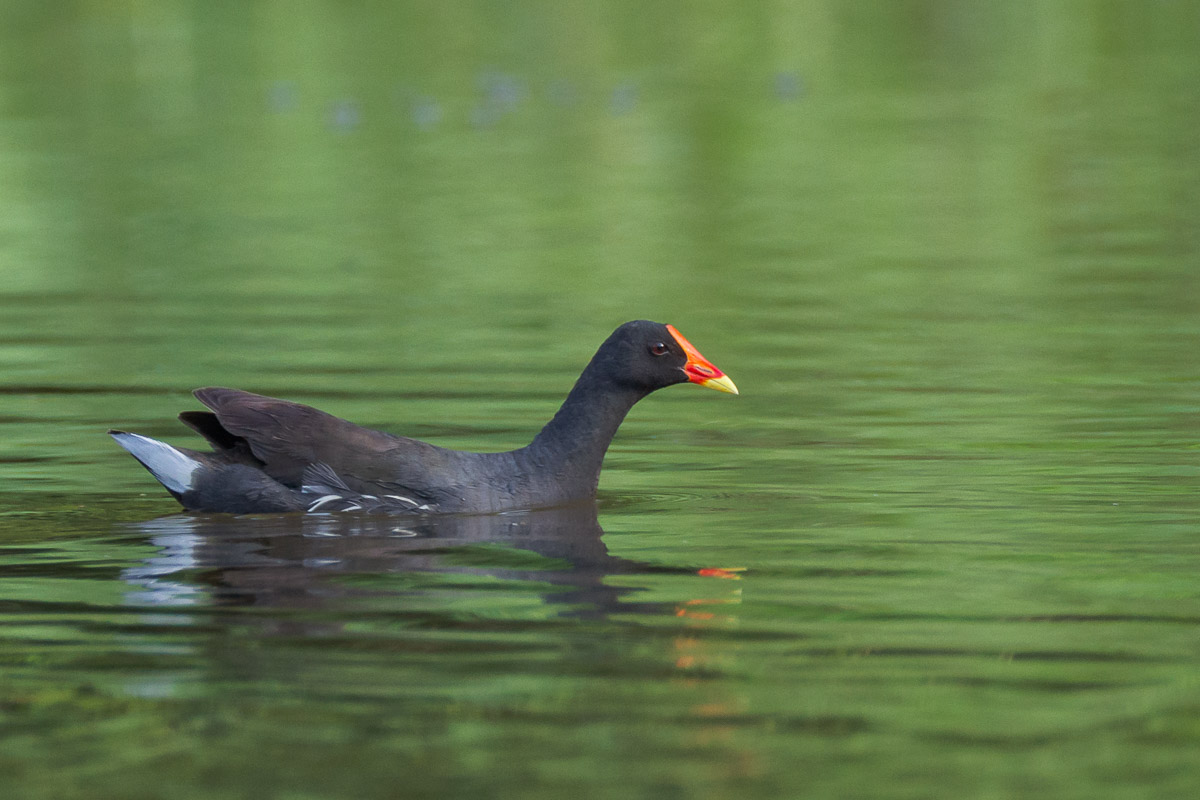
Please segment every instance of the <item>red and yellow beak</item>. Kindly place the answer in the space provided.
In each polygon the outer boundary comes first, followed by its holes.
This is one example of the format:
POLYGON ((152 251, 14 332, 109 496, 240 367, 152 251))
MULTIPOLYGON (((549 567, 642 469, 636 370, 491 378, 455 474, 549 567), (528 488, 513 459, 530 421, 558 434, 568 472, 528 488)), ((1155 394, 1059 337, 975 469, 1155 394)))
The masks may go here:
POLYGON ((700 354, 673 326, 668 324, 667 328, 671 335, 682 348, 687 356, 687 361, 683 368, 690 382, 709 388, 738 395, 737 386, 724 373, 700 354))

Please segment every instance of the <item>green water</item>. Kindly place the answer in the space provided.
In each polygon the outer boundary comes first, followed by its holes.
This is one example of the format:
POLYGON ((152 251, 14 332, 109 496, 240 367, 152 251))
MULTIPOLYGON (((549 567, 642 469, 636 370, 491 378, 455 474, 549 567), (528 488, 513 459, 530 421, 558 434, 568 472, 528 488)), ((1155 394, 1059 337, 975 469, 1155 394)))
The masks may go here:
POLYGON ((1200 21, 1194 2, 809 2, 757 4, 3 3, 0 21, 0 795, 15 798, 1101 798, 1194 798, 1200 790, 1200 21), (482 451, 525 445, 610 329, 634 317, 672 322, 740 386, 740 398, 676 386, 637 406, 610 449, 596 510, 433 520, 187 517, 102 431, 113 425, 185 444, 195 441, 175 419, 195 385, 230 385, 309 402, 360 423, 482 451))

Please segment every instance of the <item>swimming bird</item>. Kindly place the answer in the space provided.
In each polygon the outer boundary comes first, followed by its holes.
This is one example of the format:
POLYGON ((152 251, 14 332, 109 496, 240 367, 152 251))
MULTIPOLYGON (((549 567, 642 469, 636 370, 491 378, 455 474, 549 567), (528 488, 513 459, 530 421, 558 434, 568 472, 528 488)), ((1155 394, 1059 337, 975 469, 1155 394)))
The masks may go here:
POLYGON ((552 507, 595 497, 604 455, 623 419, 636 402, 658 389, 685 381, 737 395, 735 383, 704 357, 672 326, 640 319, 620 325, 599 348, 554 416, 527 446, 512 451, 485 453, 459 451, 359 426, 306 405, 234 389, 213 387, 197 389, 193 394, 209 411, 183 411, 178 418, 210 442, 211 453, 184 449, 138 434, 110 429, 109 434, 136 459, 189 511, 242 513, 360 511, 394 513, 483 512, 552 507))

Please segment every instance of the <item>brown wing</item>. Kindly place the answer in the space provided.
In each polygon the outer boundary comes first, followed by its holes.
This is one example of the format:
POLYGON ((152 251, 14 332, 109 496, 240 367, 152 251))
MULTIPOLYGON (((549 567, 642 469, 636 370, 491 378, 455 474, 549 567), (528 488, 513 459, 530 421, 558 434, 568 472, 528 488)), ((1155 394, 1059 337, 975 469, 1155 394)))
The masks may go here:
MULTIPOLYGON (((398 492, 418 495, 429 500, 435 500, 453 491, 462 458, 472 455, 444 449, 416 440, 365 428, 306 405, 227 388, 211 387, 194 390, 195 397, 212 411, 224 431, 245 441, 268 475, 288 485, 299 486, 306 466, 325 463, 352 488, 360 492, 398 492)), ((222 437, 213 430, 200 430, 211 441, 218 445, 222 437)))

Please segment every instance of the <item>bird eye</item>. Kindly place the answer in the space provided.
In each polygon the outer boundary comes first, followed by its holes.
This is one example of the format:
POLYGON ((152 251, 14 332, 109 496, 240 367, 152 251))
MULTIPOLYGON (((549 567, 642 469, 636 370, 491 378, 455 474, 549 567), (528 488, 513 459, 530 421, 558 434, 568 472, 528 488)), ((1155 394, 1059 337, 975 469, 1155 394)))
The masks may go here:
POLYGON ((662 342, 656 342, 650 346, 649 350, 653 356, 661 356, 666 355, 669 351, 668 346, 662 342))

